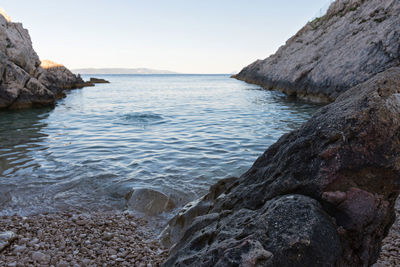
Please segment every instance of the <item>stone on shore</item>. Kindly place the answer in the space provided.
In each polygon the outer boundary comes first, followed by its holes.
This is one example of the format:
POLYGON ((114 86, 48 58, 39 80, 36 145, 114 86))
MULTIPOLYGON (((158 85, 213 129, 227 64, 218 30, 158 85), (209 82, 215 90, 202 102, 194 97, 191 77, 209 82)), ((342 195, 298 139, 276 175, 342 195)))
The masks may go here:
POLYGON ((175 204, 171 198, 163 193, 155 190, 142 188, 144 189, 135 189, 130 192, 126 195, 127 204, 128 208, 132 210, 141 212, 147 215, 152 216, 158 215, 164 212, 170 211, 175 208, 175 204))
POLYGON ((378 73, 400 64, 400 1, 394 0, 336 0, 329 8, 325 15, 308 23, 292 37, 273 55, 263 60, 258 60, 246 67, 239 73, 232 77, 251 83, 260 85, 267 89, 278 90, 297 97, 317 102, 330 102, 334 100, 343 92, 371 78, 378 73))
POLYGON ((392 68, 345 92, 333 103, 320 109, 312 118, 299 129, 283 136, 264 153, 243 176, 227 184, 225 190, 211 193, 191 209, 199 207, 193 218, 184 218, 192 222, 182 229, 182 221, 178 219, 172 220, 166 232, 165 240, 174 241, 168 234, 182 230, 180 240, 172 246, 169 257, 163 266, 370 266, 378 260, 381 244, 395 219, 394 206, 399 193, 400 177, 400 68, 392 68))

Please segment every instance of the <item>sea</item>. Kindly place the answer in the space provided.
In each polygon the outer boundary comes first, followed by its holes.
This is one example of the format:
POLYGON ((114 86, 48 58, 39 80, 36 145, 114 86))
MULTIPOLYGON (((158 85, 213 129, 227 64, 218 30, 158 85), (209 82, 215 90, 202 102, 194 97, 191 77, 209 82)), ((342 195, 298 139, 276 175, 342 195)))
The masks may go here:
POLYGON ((22 215, 60 211, 71 208, 83 211, 106 211, 127 209, 125 196, 133 189, 145 188, 159 191, 169 196, 176 203, 177 209, 206 193, 210 186, 223 178, 242 175, 264 151, 284 134, 300 127, 320 106, 293 99, 279 92, 263 90, 261 87, 233 79, 228 75, 96 75, 96 77, 109 80, 111 84, 102 84, 66 92, 66 97, 58 101, 55 107, 15 111, 0 111, 0 215, 11 215, 16 213, 22 215))

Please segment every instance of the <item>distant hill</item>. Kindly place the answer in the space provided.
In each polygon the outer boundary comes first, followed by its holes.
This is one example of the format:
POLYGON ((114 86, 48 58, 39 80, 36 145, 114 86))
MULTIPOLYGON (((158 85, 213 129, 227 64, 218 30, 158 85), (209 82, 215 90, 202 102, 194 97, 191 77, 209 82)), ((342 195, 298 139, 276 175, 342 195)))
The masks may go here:
POLYGON ((143 68, 84 68, 82 69, 75 69, 71 70, 75 73, 84 74, 176 74, 178 73, 170 71, 164 70, 158 70, 143 68))

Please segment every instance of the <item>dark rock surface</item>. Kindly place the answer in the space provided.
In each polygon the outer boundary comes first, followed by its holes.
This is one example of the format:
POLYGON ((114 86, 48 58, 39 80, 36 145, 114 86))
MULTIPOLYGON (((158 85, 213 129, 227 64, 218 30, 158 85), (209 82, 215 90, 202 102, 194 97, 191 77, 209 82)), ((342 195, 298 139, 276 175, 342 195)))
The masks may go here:
POLYGON ((278 90, 297 97, 317 102, 330 102, 334 100, 344 91, 371 78, 378 73, 395 66, 400 66, 400 0, 336 0, 330 7, 326 15, 320 18, 316 18, 305 26, 273 55, 264 60, 258 60, 245 68, 233 77, 247 82, 257 84, 269 89, 278 90))
POLYGON ((174 218, 164 232, 163 240, 175 243, 169 235, 183 229, 177 243, 171 248, 170 255, 164 266, 369 266, 377 261, 381 243, 395 220, 394 207, 400 188, 400 68, 392 68, 344 93, 333 103, 320 109, 312 118, 299 129, 283 136, 262 155, 247 172, 238 179, 227 183, 223 191, 211 189, 210 194, 188 210, 197 210, 192 218, 185 218, 186 226, 182 228, 182 219, 174 218))
POLYGON ((0 14, 0 109, 16 109, 53 105, 57 98, 64 96, 62 91, 66 89, 82 88, 87 85, 80 77, 75 75, 63 66, 49 61, 43 61, 42 63, 33 48, 29 33, 23 27, 21 23, 13 23, 10 18, 1 11, 0 14))

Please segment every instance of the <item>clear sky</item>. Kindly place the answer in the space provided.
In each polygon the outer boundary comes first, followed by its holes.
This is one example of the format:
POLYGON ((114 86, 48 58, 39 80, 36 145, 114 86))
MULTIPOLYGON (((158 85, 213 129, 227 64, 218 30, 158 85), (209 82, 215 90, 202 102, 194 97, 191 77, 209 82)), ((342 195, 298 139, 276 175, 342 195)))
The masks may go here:
POLYGON ((30 32, 34 47, 41 59, 50 59, 71 68, 104 67, 122 67, 131 68, 142 67, 175 71, 185 73, 230 73, 241 69, 255 60, 265 58, 276 51, 282 44, 308 21, 320 14, 320 9, 326 7, 329 0, 182 0, 70 0, 66 1, 52 0, 1 0, 0 5, 15 22, 21 22, 30 32))

